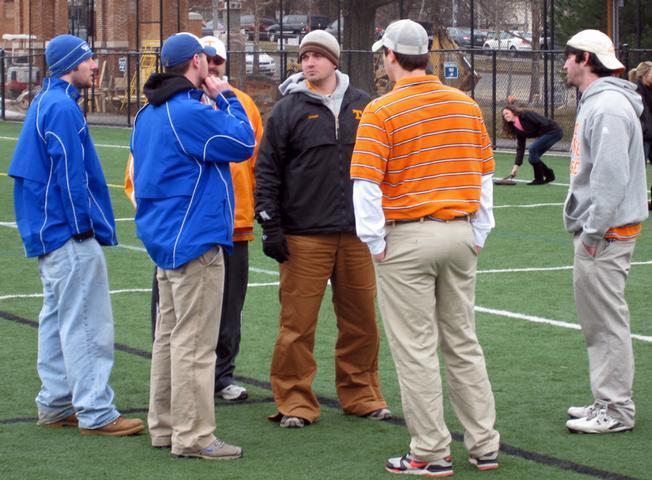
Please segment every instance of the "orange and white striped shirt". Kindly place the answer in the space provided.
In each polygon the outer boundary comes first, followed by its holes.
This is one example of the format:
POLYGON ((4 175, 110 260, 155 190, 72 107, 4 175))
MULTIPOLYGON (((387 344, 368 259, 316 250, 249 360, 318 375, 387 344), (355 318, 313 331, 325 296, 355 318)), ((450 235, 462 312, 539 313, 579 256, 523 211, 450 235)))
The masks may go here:
POLYGON ((382 204, 387 221, 431 216, 444 220, 471 215, 477 211, 480 203, 482 176, 493 174, 495 168, 491 142, 486 130, 480 108, 472 99, 457 89, 443 85, 436 76, 428 75, 400 80, 391 92, 371 102, 363 112, 351 164, 351 178, 379 183, 383 195, 382 204))

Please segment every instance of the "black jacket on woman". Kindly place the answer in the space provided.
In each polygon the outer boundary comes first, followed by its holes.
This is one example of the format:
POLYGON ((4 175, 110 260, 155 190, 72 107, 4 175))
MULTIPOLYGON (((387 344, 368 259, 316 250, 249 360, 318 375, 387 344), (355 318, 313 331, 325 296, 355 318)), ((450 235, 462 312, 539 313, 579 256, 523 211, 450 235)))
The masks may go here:
POLYGON ((637 85, 637 91, 642 97, 644 106, 644 110, 641 116, 641 120, 643 131, 643 138, 645 142, 652 142, 652 88, 644 85, 641 80, 638 80, 637 85))
POLYGON ((562 131, 561 127, 553 120, 547 118, 533 111, 523 110, 518 115, 523 130, 517 129, 512 122, 508 124, 508 128, 517 137, 517 146, 515 164, 521 166, 523 162, 527 138, 535 138, 545 134, 557 131, 562 131))

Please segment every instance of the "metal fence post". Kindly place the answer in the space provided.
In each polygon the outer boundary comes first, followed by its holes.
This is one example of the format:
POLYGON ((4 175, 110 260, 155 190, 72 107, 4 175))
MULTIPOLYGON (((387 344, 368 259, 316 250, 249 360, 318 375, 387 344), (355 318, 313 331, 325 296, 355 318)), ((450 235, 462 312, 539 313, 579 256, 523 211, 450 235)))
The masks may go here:
POLYGON ((492 113, 493 117, 492 138, 492 142, 494 149, 497 145, 497 124, 496 126, 497 118, 497 61, 496 50, 492 48, 492 113))
POLYGON ((625 67, 625 71, 622 73, 626 76, 630 69, 630 57, 629 53, 630 53, 628 44, 624 43, 621 47, 621 54, 623 59, 623 63, 625 67))
POLYGON ((127 124, 130 128, 132 126, 131 121, 131 114, 130 116, 131 108, 131 94, 130 90, 131 68, 131 60, 132 52, 127 52, 127 66, 126 64, 127 71, 127 76, 125 84, 125 93, 127 97, 127 107, 126 111, 127 117, 127 124))
POLYGON ((6 95, 5 86, 6 81, 5 74, 5 50, 0 48, 0 79, 1 83, 0 87, 1 105, 0 107, 1 111, 1 116, 2 120, 6 120, 5 103, 5 99, 6 95))

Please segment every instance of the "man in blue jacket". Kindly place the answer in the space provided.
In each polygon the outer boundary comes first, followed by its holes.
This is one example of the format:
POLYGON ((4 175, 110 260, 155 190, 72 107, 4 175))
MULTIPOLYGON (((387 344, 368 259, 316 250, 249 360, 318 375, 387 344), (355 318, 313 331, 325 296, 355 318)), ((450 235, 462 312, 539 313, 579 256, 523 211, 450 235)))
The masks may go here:
POLYGON ((100 245, 116 245, 115 223, 105 178, 83 115, 76 102, 80 96, 79 89, 90 87, 97 67, 87 42, 70 35, 61 35, 48 42, 45 54, 50 73, 41 91, 28 110, 9 171, 15 180, 14 199, 17 222, 27 257, 37 257, 44 293, 44 301, 39 320, 37 368, 42 384, 36 400, 40 425, 52 427, 78 426, 83 435, 123 436, 141 432, 145 428, 141 419, 124 419, 113 405, 114 394, 108 383, 113 364, 114 341, 113 322, 106 265, 100 245))
POLYGON ((215 436, 214 393, 215 350, 217 345, 222 298, 224 271, 223 251, 229 253, 232 246, 234 200, 229 163, 247 160, 253 154, 255 143, 253 131, 243 108, 227 82, 209 76, 206 55, 215 56, 213 47, 204 48, 197 37, 189 33, 179 33, 168 38, 161 49, 161 60, 166 73, 154 74, 146 81, 144 91, 150 103, 137 114, 131 145, 134 162, 134 179, 137 233, 157 267, 160 312, 157 322, 153 348, 148 422, 152 447, 171 447, 172 456, 211 459, 229 459, 242 457, 242 449, 225 443, 215 436), (199 101, 204 93, 217 103, 217 110, 199 101))

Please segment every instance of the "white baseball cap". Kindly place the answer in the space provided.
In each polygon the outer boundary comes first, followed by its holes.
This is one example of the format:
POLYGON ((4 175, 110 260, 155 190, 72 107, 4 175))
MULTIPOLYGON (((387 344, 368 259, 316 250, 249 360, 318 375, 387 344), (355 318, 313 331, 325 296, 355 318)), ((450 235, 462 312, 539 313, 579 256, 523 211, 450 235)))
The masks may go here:
POLYGON ((429 40, 426 30, 418 23, 408 19, 403 19, 392 23, 387 27, 381 39, 375 42, 372 46, 372 52, 378 52, 383 46, 397 53, 407 55, 420 55, 428 53, 429 40))
POLYGON ((624 71, 625 67, 616 57, 614 45, 611 39, 605 34, 599 30, 587 29, 579 32, 572 37, 567 41, 567 45, 573 48, 595 54, 603 66, 610 70, 617 71, 624 71))
POLYGON ((220 57, 225 60, 227 60, 227 54, 225 44, 221 40, 214 36, 206 36, 201 38, 201 44, 205 47, 213 47, 216 51, 216 55, 220 57))

